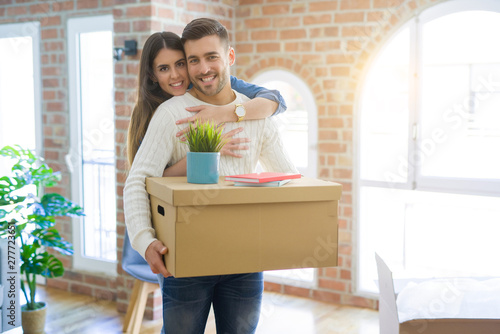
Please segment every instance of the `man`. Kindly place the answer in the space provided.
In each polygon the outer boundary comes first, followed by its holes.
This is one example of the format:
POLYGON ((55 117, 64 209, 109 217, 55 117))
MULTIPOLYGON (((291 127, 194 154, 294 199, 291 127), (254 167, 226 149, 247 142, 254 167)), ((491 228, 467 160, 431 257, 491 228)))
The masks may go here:
MULTIPOLYGON (((151 225, 150 203, 145 188, 145 177, 162 175, 164 166, 177 162, 185 156, 188 150, 187 145, 179 141, 174 135, 180 130, 174 120, 190 116, 184 108, 204 104, 222 105, 231 104, 239 105, 249 99, 231 89, 229 67, 235 62, 235 52, 229 45, 227 30, 217 21, 210 19, 196 19, 187 25, 182 36, 188 67, 188 71, 193 87, 189 92, 182 96, 176 96, 160 105, 152 118, 146 134, 136 155, 124 188, 125 217, 131 238, 146 244, 146 258, 151 267, 159 273, 163 293, 164 325, 166 334, 173 333, 194 334, 203 333, 210 308, 213 303, 216 319, 217 331, 221 333, 254 333, 258 322, 263 288, 262 273, 257 273, 187 278, 173 278, 165 267, 161 257, 168 251, 160 241, 155 239, 154 230, 151 225)), ((265 170, 279 172, 297 172, 286 153, 273 120, 269 119, 246 121, 241 136, 249 138, 252 142, 249 150, 244 153, 242 158, 227 156, 221 157, 220 166, 221 175, 252 173, 259 161, 265 170)), ((226 124, 225 130, 230 131, 241 126, 235 122, 226 124)), ((245 115, 239 110, 235 110, 235 119, 241 120, 245 115)))

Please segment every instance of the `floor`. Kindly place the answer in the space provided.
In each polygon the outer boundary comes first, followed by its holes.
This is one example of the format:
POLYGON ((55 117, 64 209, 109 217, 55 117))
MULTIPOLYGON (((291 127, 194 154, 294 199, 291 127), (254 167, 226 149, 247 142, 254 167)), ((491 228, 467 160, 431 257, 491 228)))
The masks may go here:
MULTIPOLYGON (((265 292, 257 334, 378 334, 378 312, 374 310, 345 306, 341 306, 315 301, 309 299, 284 295, 275 293, 265 292)), ((115 334, 122 333, 122 324, 124 315, 118 313, 114 302, 98 300, 88 296, 76 294, 51 288, 40 287, 39 290, 41 298, 47 301, 49 305, 46 328, 46 334, 115 334)), ((159 334, 161 327, 161 320, 153 321, 145 319, 140 334, 159 334)), ((211 312, 205 334, 216 334, 214 318, 211 312)))

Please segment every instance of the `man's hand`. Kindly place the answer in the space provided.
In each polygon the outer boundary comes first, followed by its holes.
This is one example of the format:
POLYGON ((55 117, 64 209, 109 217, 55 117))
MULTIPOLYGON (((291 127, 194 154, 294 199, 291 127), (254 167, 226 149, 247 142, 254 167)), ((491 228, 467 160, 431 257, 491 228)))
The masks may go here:
POLYGON ((173 276, 167 269, 164 264, 163 257, 168 251, 167 247, 159 240, 155 240, 150 244, 146 250, 145 257, 153 273, 157 274, 161 274, 165 277, 173 276))

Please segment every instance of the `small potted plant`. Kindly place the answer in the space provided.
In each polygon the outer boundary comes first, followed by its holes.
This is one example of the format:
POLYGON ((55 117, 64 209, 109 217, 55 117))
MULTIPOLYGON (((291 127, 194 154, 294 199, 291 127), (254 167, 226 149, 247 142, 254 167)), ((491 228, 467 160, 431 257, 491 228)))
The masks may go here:
POLYGON ((46 193, 40 196, 43 189, 57 185, 61 178, 60 174, 52 170, 48 165, 44 163, 42 158, 34 155, 31 151, 20 147, 5 146, 0 151, 0 156, 14 160, 11 175, 0 177, 0 237, 7 238, 13 234, 19 249, 20 259, 21 288, 27 303, 21 307, 22 313, 22 324, 24 333, 44 333, 46 306, 45 302, 35 301, 37 276, 49 277, 59 277, 63 275, 64 269, 62 262, 47 250, 53 250, 62 254, 69 255, 73 254, 73 248, 71 244, 63 239, 55 227, 57 217, 80 216, 84 215, 82 208, 57 193, 46 193))
POLYGON ((187 180, 189 183, 206 184, 213 184, 218 183, 219 177, 219 171, 220 151, 227 141, 222 133, 223 128, 217 125, 213 122, 204 122, 196 121, 195 124, 191 123, 186 134, 186 143, 188 144, 190 152, 187 153, 187 180))

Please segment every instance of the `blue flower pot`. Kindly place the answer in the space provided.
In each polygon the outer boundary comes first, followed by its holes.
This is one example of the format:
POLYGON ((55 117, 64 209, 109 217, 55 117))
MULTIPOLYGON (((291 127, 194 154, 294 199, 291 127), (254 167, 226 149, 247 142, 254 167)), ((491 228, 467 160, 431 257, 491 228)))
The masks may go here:
POLYGON ((219 179, 219 170, 220 152, 187 152, 187 183, 204 184, 214 184, 218 183, 219 179))

